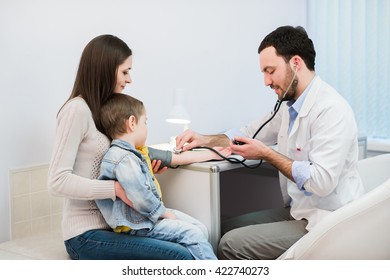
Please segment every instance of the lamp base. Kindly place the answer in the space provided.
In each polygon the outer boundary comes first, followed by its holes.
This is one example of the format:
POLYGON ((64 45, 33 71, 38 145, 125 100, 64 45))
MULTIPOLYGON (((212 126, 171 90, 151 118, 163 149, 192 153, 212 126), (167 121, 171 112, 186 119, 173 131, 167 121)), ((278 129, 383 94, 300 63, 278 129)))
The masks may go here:
POLYGON ((176 136, 171 136, 170 139, 169 143, 172 147, 176 147, 176 136))

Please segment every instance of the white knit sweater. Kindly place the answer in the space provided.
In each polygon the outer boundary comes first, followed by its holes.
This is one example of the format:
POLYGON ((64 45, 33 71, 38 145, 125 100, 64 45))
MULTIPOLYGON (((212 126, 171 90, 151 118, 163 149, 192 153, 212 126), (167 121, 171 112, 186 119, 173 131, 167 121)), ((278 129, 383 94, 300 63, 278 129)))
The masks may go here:
POLYGON ((48 187, 50 192, 54 195, 64 197, 64 202, 62 226, 63 239, 67 240, 80 234, 92 229, 109 229, 109 227, 95 204, 94 199, 104 199, 108 198, 115 199, 114 181, 102 181, 96 180, 99 174, 100 163, 103 156, 109 147, 110 143, 108 138, 97 130, 93 120, 91 112, 85 101, 81 97, 76 97, 68 102, 61 110, 57 118, 57 127, 54 148, 49 168, 48 179, 48 187))

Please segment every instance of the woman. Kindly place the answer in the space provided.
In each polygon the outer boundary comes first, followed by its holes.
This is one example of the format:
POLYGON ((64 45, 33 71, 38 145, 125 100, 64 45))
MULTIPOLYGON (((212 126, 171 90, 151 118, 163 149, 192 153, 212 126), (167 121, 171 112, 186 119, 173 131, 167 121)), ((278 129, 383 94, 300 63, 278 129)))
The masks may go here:
MULTIPOLYGON (((121 39, 111 35, 102 35, 95 38, 87 44, 82 54, 73 89, 69 98, 58 113, 56 137, 48 177, 48 187, 52 194, 65 197, 62 226, 63 238, 68 253, 72 259, 192 259, 191 253, 179 244, 164 241, 115 233, 109 227, 95 204, 94 199, 120 199, 130 206, 132 202, 127 198, 121 185, 115 181, 101 181, 96 179, 99 174, 101 159, 109 147, 110 141, 103 133, 100 116, 100 108, 112 94, 119 93, 123 91, 127 84, 131 83, 129 72, 132 66, 132 51, 121 39)), ((159 169, 157 164, 154 169, 159 169)))

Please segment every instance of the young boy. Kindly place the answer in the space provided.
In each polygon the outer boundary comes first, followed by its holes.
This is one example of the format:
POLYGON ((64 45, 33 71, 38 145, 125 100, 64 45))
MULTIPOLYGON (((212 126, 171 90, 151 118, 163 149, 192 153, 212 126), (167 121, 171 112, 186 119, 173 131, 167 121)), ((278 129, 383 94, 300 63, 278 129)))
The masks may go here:
MULTIPOLYGON (((119 199, 113 201, 109 199, 97 200, 96 202, 106 221, 114 231, 179 243, 188 249, 195 259, 217 259, 208 240, 208 235, 206 227, 195 219, 177 210, 165 208, 161 198, 161 190, 150 165, 149 151, 145 144, 147 136, 146 117, 146 112, 142 102, 128 95, 122 94, 113 94, 102 108, 101 113, 102 124, 107 136, 113 140, 109 149, 102 160, 100 180, 117 180, 125 190, 132 204, 132 208, 119 199)), ((221 158, 212 151, 190 151, 179 154, 174 154, 168 151, 162 151, 156 156, 165 157, 165 162, 172 166, 221 158)), ((231 155, 229 149, 219 150, 225 156, 231 155)), ((159 152, 153 149, 154 153, 159 152)))

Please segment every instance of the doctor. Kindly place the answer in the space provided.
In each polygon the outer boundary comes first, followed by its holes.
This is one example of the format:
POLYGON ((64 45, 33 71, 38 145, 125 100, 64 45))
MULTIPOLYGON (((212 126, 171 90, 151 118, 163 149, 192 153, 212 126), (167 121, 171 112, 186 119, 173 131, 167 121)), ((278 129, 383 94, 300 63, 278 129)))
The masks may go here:
POLYGON ((357 128, 353 112, 347 102, 329 85, 323 81, 315 72, 315 51, 312 41, 302 27, 283 26, 278 28, 265 37, 258 48, 260 68, 264 75, 265 85, 271 87, 282 102, 280 109, 269 123, 252 139, 258 128, 270 118, 273 113, 238 130, 231 130, 219 135, 202 135, 193 131, 187 131, 177 137, 177 148, 190 149, 197 146, 230 146, 233 153, 238 154, 247 159, 263 159, 279 170, 280 184, 286 208, 278 209, 271 209, 243 215, 227 221, 222 225, 222 237, 218 250, 218 257, 222 259, 274 259, 279 256, 331 212, 356 199, 363 193, 363 188, 357 169, 358 153, 357 128), (232 140, 240 141, 242 145, 234 145, 232 140), (277 144, 277 151, 268 146, 277 144))

